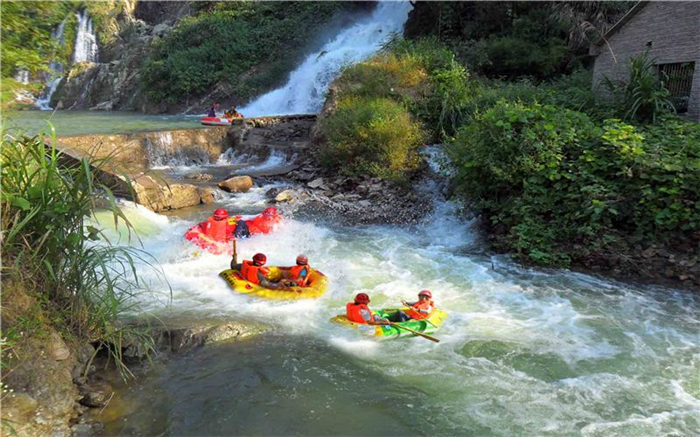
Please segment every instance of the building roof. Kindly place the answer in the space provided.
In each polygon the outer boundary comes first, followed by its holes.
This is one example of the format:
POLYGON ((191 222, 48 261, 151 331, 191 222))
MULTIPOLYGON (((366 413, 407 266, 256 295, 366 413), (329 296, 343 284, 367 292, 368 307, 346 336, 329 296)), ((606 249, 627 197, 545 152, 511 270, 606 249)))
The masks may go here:
POLYGON ((649 1, 639 1, 616 23, 600 38, 596 45, 600 45, 607 40, 613 35, 617 32, 649 3, 649 1))

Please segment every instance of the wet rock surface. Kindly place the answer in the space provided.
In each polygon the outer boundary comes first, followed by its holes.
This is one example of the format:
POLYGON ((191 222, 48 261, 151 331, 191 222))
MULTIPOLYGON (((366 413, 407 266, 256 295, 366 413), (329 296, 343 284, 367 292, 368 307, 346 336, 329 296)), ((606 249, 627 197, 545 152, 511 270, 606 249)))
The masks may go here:
POLYGON ((271 203, 289 203, 298 205, 299 209, 313 211, 315 216, 320 216, 346 224, 408 224, 415 223, 425 218, 431 211, 433 202, 421 200, 424 195, 414 185, 426 174, 422 173, 415 175, 415 181, 402 185, 367 176, 350 177, 331 173, 321 168, 311 158, 300 162, 298 169, 273 179, 288 185, 286 187, 270 190, 265 194, 271 203))

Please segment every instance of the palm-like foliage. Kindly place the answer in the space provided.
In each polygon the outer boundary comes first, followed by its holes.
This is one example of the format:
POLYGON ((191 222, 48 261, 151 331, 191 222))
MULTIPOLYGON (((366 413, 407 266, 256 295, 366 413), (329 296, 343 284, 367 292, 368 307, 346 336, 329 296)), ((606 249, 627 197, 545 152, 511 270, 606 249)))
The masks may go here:
MULTIPOLYGON (((46 146, 42 136, 14 138, 3 134, 0 162, 2 166, 1 177, 3 275, 25 284, 39 292, 54 311, 60 313, 70 332, 84 339, 107 345, 119 344, 124 331, 116 325, 118 316, 133 306, 133 298, 141 287, 136 266, 141 263, 152 266, 145 252, 127 247, 113 247, 101 238, 100 230, 86 224, 85 220, 100 207, 111 210, 116 220, 121 219, 129 226, 129 222, 117 206, 110 189, 99 181, 91 167, 105 165, 105 160, 67 160, 54 146, 46 146)), ((122 371, 128 372, 121 359, 121 348, 110 347, 122 371)))

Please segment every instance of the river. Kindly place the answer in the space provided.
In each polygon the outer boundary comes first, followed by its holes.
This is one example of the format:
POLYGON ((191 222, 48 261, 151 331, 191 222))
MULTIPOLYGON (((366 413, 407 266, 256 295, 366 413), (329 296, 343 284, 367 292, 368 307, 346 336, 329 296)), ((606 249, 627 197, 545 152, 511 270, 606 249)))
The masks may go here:
POLYGON ((58 136, 66 136, 86 134, 111 134, 163 130, 207 128, 200 124, 200 116, 182 115, 148 115, 135 112, 117 111, 108 112, 102 111, 51 111, 28 110, 24 111, 5 111, 2 115, 2 127, 14 134, 22 133, 26 135, 34 135, 48 132, 49 126, 53 126, 58 136))
POLYGON ((268 301, 233 293, 217 274, 228 266, 229 257, 200 253, 182 238, 184 231, 219 206, 244 214, 255 214, 265 207, 264 193, 272 184, 244 194, 221 194, 217 204, 164 216, 127 204, 123 205, 141 237, 144 249, 157 258, 172 288, 172 303, 168 286, 146 267, 141 272, 150 289, 139 296, 140 309, 165 319, 247 319, 271 324, 274 330, 248 340, 213 345, 154 366, 139 382, 117 387, 117 394, 101 417, 109 434, 144 435, 330 435, 399 435, 697 435, 700 431, 700 301, 698 295, 654 286, 627 284, 563 270, 534 270, 521 267, 507 258, 485 255, 469 222, 461 221, 457 206, 436 196, 435 214, 416 226, 343 226, 309 216, 296 217, 293 209, 281 208, 287 218, 277 232, 240 241, 239 250, 247 259, 257 252, 267 253, 269 265, 290 265, 298 253, 308 254, 311 264, 330 276, 330 290, 318 300, 290 302, 268 301), (437 305, 450 315, 438 334, 439 345, 420 338, 380 343, 329 322, 358 291, 370 294, 373 308, 394 306, 425 288, 432 289, 437 305))

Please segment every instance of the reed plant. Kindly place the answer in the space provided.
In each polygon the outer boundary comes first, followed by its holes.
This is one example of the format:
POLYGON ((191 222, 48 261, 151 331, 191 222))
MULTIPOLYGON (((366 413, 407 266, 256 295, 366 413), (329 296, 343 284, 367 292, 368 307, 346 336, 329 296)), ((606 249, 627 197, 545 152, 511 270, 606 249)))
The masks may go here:
POLYGON ((3 279, 22 284, 26 290, 34 290, 39 301, 44 302, 45 310, 53 315, 58 328, 67 334, 109 350, 123 376, 130 375, 124 362, 121 347, 124 336, 141 335, 132 328, 119 324, 119 316, 134 309, 136 295, 143 289, 137 266, 157 267, 149 255, 138 248, 112 246, 98 228, 87 224, 86 220, 99 209, 111 211, 116 224, 121 219, 130 230, 130 222, 119 208, 110 188, 99 180, 96 170, 105 166, 110 159, 71 158, 57 150, 55 135, 47 139, 42 136, 26 137, 12 137, 3 133, 0 159, 2 191, 0 198, 1 206, 3 279))

